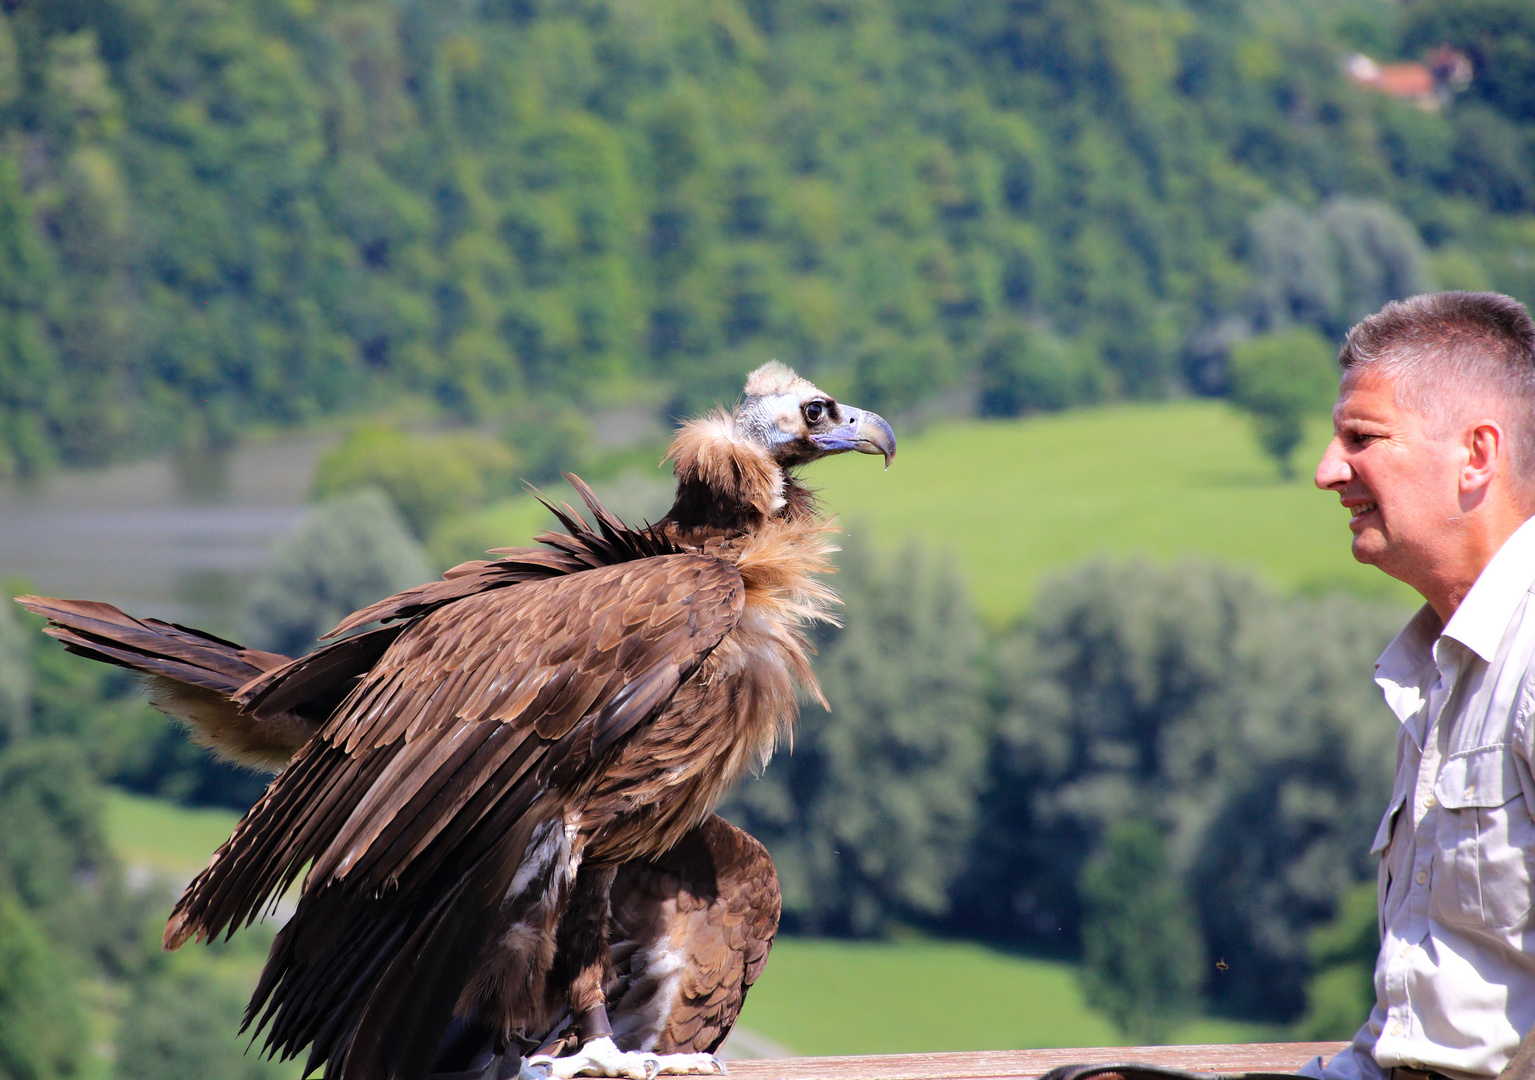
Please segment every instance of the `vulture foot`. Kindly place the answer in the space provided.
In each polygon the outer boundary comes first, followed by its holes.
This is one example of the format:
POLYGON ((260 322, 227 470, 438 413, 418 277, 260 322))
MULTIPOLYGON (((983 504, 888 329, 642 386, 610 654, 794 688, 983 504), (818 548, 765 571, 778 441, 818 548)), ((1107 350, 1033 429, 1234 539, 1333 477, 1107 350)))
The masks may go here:
POLYGON ((711 1053, 678 1053, 658 1056, 660 1075, 725 1075, 728 1071, 723 1060, 711 1053))
MULTIPOLYGON (((628 1080, 653 1080, 661 1070, 661 1058, 651 1053, 620 1051, 610 1038, 605 1036, 589 1040, 576 1052, 568 1056, 553 1058, 546 1055, 537 1055, 526 1060, 524 1071, 536 1078, 542 1069, 548 1069, 540 1074, 552 1080, 573 1080, 577 1077, 598 1077, 628 1080)), ((696 1055, 671 1055, 679 1057, 696 1055)))

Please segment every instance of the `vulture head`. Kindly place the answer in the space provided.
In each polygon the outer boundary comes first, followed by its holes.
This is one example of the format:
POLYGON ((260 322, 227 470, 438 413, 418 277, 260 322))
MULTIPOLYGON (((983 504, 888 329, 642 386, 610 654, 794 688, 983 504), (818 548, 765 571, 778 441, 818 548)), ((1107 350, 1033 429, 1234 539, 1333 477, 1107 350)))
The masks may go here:
POLYGON ((793 469, 827 456, 850 451, 883 456, 887 467, 897 448, 891 426, 877 414, 842 404, 779 362, 769 362, 748 375, 743 400, 733 413, 721 410, 683 424, 669 451, 678 482, 676 502, 665 520, 685 531, 698 530, 728 534, 749 531, 774 518, 801 518, 815 513, 813 494, 793 477, 793 469))
POLYGON ((780 467, 799 466, 829 455, 849 451, 882 455, 887 469, 895 454, 897 441, 889 424, 877 414, 840 403, 779 362, 771 362, 753 371, 747 379, 744 400, 734 413, 733 422, 738 435, 758 445, 780 467))

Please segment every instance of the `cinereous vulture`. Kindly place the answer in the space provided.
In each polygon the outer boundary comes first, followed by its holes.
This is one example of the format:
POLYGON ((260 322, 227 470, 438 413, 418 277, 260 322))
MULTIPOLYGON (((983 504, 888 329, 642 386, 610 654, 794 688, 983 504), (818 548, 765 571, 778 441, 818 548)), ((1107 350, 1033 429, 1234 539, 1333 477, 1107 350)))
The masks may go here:
POLYGON ((91 602, 21 598, 72 652, 146 672, 152 702, 189 724, 196 739, 230 758, 282 769, 175 906, 164 935, 167 948, 232 932, 260 915, 303 875, 297 908, 275 941, 245 1018, 283 1058, 310 1048, 308 1067, 336 1080, 601 1075, 723 1071, 711 1052, 726 1036, 776 931, 779 891, 769 858, 759 843, 710 812, 745 770, 765 762, 796 716, 798 690, 818 698, 804 630, 836 601, 823 581, 834 532, 795 468, 845 450, 893 457, 896 438, 881 417, 840 403, 779 363, 769 363, 749 375, 742 404, 683 424, 668 453, 677 479, 674 506, 656 525, 633 529, 615 518, 572 476, 595 524, 568 507, 556 512, 567 532, 541 534, 538 547, 501 550, 350 615, 315 652, 293 660, 91 602))

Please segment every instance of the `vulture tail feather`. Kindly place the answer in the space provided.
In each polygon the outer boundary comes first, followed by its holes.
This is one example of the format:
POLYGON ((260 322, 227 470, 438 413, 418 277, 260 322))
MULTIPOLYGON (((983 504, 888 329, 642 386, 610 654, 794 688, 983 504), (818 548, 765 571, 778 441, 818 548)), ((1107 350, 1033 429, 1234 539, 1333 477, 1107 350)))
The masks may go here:
POLYGON ((145 677, 151 703, 188 726, 195 741, 227 759, 260 769, 279 769, 310 737, 331 706, 297 699, 258 718, 242 711, 237 695, 241 687, 289 664, 288 657, 246 648, 221 637, 160 620, 134 618, 109 603, 25 596, 17 598, 22 607, 49 620, 44 632, 60 641, 72 653, 138 672, 145 677))

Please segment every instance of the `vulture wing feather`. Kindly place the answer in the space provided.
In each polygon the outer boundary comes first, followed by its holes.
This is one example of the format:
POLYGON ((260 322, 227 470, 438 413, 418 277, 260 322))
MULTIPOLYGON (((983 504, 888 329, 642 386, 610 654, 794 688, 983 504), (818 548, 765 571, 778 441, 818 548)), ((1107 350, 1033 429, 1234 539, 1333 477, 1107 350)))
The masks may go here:
MULTIPOLYGON (((745 590, 734 566, 707 556, 675 553, 479 593, 428 611, 405 625, 331 718, 271 786, 180 899, 166 930, 167 944, 216 935, 251 919, 309 863, 298 924, 327 928, 275 948, 250 1018, 272 1022, 268 1043, 293 1051, 315 1032, 312 1008, 295 1009, 301 999, 348 1015, 334 1032, 386 1031, 402 1062, 427 1054, 444 995, 456 994, 515 868, 533 826, 554 792, 595 772, 608 753, 659 711, 741 617, 745 590), (431 1023, 395 1029, 391 1004, 409 981, 412 1001, 430 1003, 431 1023), (447 965, 441 972, 413 971, 401 957, 429 940, 447 965), (388 953, 342 964, 337 948, 388 953), (616 623, 627 633, 593 632, 616 623), (418 992, 440 982, 443 994, 418 992)), ((315 1043, 319 1054, 346 1052, 315 1043)))
POLYGON ((766 849, 750 835, 713 814, 674 847, 655 859, 633 861, 621 867, 612 888, 613 976, 606 990, 617 1041, 623 1046, 662 1053, 716 1051, 729 1033, 751 986, 761 974, 779 923, 780 897, 777 875, 766 849))

